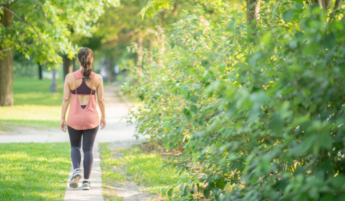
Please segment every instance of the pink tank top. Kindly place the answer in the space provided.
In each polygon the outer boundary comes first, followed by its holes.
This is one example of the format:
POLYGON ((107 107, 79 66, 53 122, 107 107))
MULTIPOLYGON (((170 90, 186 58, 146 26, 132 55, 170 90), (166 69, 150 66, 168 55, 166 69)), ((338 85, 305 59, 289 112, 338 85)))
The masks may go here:
POLYGON ((92 80, 90 96, 91 96, 84 110, 79 103, 78 98, 78 89, 76 84, 76 80, 84 77, 81 70, 78 70, 73 73, 75 81, 75 85, 76 89, 72 91, 76 92, 71 94, 71 102, 69 112, 68 114, 67 125, 77 130, 82 130, 91 129, 97 127, 99 124, 99 116, 96 107, 96 99, 95 94, 92 89, 93 83, 94 78, 96 74, 93 72, 89 75, 92 80))

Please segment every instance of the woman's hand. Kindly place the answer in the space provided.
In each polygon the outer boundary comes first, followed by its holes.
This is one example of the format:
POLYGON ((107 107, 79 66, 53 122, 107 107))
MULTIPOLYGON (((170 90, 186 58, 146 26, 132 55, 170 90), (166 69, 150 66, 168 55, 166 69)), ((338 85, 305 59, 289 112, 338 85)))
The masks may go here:
POLYGON ((61 119, 60 127, 63 132, 66 132, 67 131, 67 127, 66 129, 67 126, 67 123, 66 123, 65 119, 61 119))
POLYGON ((101 117, 100 124, 102 130, 106 125, 106 122, 105 117, 101 117))

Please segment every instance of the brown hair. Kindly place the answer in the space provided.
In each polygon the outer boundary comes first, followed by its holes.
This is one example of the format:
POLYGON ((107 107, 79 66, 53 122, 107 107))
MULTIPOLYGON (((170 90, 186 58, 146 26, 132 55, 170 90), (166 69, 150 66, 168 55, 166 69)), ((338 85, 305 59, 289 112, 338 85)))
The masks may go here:
POLYGON ((82 72, 83 72, 83 76, 84 76, 86 80, 88 80, 90 79, 90 75, 92 71, 93 71, 92 66, 93 53, 91 49, 84 47, 80 49, 78 53, 78 58, 82 67, 83 65, 83 69, 84 68, 82 72))

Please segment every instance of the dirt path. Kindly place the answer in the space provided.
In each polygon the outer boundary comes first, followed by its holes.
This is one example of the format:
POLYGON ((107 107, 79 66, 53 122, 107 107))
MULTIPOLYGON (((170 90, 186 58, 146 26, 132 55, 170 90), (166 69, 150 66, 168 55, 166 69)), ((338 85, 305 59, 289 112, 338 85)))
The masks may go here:
MULTIPOLYGON (((130 176, 127 176, 126 181, 124 182, 119 182, 115 185, 113 186, 113 190, 115 190, 117 198, 118 197, 122 197, 124 201, 148 201, 155 197, 155 195, 149 193, 141 190, 142 189, 146 187, 144 186, 138 185, 134 182, 130 176)), ((115 151, 120 148, 128 148, 139 143, 137 143, 133 141, 119 141, 109 144, 108 149, 109 147, 112 151, 112 155, 119 159, 123 158, 123 153, 115 151)), ((126 171, 119 167, 113 167, 113 171, 117 172, 126 173, 126 171)))

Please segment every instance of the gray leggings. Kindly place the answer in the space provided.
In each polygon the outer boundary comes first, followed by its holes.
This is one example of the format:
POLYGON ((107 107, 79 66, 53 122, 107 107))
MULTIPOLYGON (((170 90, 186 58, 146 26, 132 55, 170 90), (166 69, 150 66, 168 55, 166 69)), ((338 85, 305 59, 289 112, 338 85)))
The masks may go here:
POLYGON ((84 179, 89 179, 91 172, 93 160, 93 156, 92 152, 93 146, 95 139, 99 126, 95 128, 86 130, 76 130, 68 126, 68 132, 70 137, 71 149, 71 157, 74 169, 79 168, 80 168, 81 159, 81 155, 80 151, 81 147, 81 140, 83 141, 82 148, 83 148, 84 158, 83 162, 84 170, 84 179))

